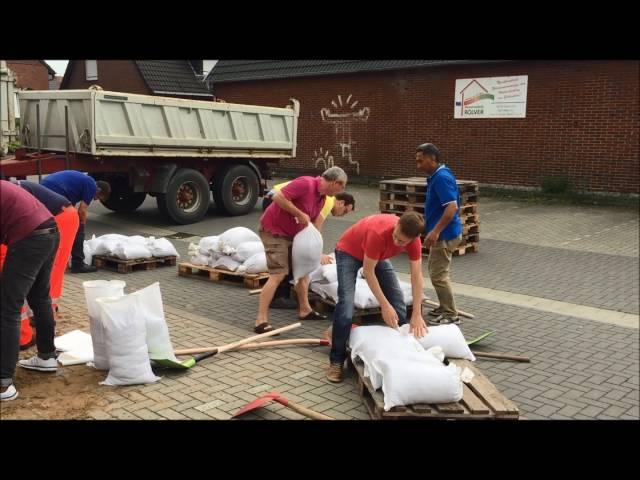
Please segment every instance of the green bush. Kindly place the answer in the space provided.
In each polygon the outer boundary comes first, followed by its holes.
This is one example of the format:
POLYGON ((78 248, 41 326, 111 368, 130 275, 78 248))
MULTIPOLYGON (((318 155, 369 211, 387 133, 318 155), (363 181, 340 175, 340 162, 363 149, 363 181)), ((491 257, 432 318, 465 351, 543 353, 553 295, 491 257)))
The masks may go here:
POLYGON ((541 187, 544 193, 555 194, 563 194, 569 192, 570 186, 570 182, 568 176, 548 176, 543 178, 541 187))

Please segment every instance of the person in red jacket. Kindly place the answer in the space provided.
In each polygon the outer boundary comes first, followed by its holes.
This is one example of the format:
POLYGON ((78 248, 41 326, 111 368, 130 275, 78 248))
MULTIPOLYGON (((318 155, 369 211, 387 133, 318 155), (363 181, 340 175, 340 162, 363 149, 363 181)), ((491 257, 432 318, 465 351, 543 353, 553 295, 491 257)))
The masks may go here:
POLYGON ((8 247, 0 282, 0 401, 8 401, 17 398, 18 394, 13 382, 19 352, 20 310, 26 298, 34 312, 34 319, 38 333, 36 340, 38 351, 37 355, 26 360, 20 360, 19 365, 24 368, 54 373, 57 369, 57 364, 54 341, 55 327, 49 292, 51 272, 59 241, 58 229, 54 218, 44 205, 29 193, 11 182, 0 180, 0 244, 4 244, 8 247))

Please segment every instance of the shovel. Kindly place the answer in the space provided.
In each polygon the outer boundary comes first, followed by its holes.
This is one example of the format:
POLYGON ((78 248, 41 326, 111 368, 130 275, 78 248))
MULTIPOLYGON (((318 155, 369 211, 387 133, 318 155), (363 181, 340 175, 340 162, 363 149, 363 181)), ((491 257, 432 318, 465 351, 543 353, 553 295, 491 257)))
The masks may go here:
MULTIPOLYGON (((326 339, 304 338, 302 339, 292 339, 261 342, 255 342, 242 345, 236 348, 235 350, 255 349, 278 346, 299 345, 313 345, 326 346, 330 344, 326 339)), ((174 355, 185 355, 193 353, 193 349, 183 349, 174 351, 174 355)))
POLYGON ((516 356, 490 352, 483 352, 473 351, 472 353, 477 357, 498 359, 529 363, 530 361, 530 357, 516 356))
POLYGON ((233 417, 237 417, 251 411, 261 407, 273 400, 309 418, 317 420, 334 420, 333 418, 317 412, 305 407, 290 401, 282 395, 276 392, 270 392, 252 401, 233 415, 233 417))
POLYGON ((260 339, 268 337, 297 328, 302 324, 298 322, 288 326, 273 330, 257 335, 252 336, 232 343, 217 347, 213 347, 195 348, 175 351, 174 355, 183 354, 192 354, 199 353, 192 358, 182 362, 175 362, 169 359, 153 360, 157 363, 168 368, 187 369, 192 367, 200 361, 226 351, 232 350, 260 339))
POLYGON ((496 332, 492 331, 489 331, 471 340, 467 341, 467 344, 470 345, 477 343, 486 338, 496 332))

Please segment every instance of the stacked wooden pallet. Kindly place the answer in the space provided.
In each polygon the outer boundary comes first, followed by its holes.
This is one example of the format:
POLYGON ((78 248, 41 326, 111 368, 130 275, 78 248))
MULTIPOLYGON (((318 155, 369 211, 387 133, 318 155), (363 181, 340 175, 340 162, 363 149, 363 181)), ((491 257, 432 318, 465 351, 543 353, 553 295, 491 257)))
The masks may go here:
POLYGON ((223 269, 210 267, 205 265, 197 265, 186 262, 178 264, 178 274, 181 276, 205 279, 209 281, 243 286, 247 288, 254 289, 260 288, 265 284, 269 277, 269 273, 259 273, 255 274, 247 273, 238 273, 223 269))
MULTIPOLYGON (((426 196, 426 177, 410 177, 380 181, 380 197, 379 208, 382 213, 391 213, 399 216, 408 211, 415 211, 424 215, 424 207, 426 196)), ((480 217, 478 211, 478 203, 479 187, 477 181, 458 180, 457 183, 461 199, 459 214, 463 227, 463 240, 453 255, 463 255, 469 252, 477 252, 479 245, 479 235, 480 217)), ((428 250, 423 248, 423 254, 428 254, 428 250)), ((424 234, 420 238, 424 243, 424 234)))
POLYGON ((155 257, 147 259, 136 259, 128 260, 119 258, 114 256, 94 255, 92 260, 93 265, 100 269, 105 269, 119 272, 120 273, 131 273, 136 270, 150 270, 165 266, 175 266, 177 257, 173 256, 155 257))

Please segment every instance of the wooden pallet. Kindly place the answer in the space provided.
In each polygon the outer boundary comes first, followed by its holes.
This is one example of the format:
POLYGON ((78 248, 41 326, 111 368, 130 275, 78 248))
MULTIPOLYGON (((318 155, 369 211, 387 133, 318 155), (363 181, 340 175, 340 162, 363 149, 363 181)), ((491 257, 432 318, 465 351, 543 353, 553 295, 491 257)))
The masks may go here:
MULTIPOLYGON (((399 178, 391 180, 385 180, 379 182, 380 190, 389 192, 422 193, 426 193, 426 177, 409 177, 405 178, 399 178)), ((478 193, 479 189, 478 181, 458 180, 456 181, 460 193, 478 193)))
POLYGON ((262 287, 269 277, 268 273, 251 274, 249 273, 238 273, 227 270, 200 265, 195 265, 188 262, 178 264, 178 274, 181 276, 196 278, 203 278, 214 282, 218 282, 236 285, 242 285, 247 288, 254 289, 262 287))
POLYGON ((124 260, 116 257, 100 255, 93 255, 93 265, 100 269, 104 269, 116 271, 120 273, 130 273, 136 270, 150 270, 155 269, 160 266, 175 266, 177 258, 176 256, 155 257, 148 259, 144 259, 124 260))
MULTIPOLYGON (((380 190, 380 201, 395 201, 406 202, 414 204, 424 204, 426 197, 426 192, 413 192, 401 191, 399 192, 391 190, 380 190)), ((464 205, 470 203, 478 203, 478 192, 460 192, 461 204, 464 205)))
MULTIPOLYGON (((475 242, 468 242, 459 246, 452 252, 452 256, 460 256, 464 255, 468 253, 477 253, 479 250, 479 244, 476 240, 475 242)), ((423 256, 428 256, 429 252, 429 249, 425 249, 423 245, 422 250, 423 256)), ((480 237, 475 237, 478 238, 480 237)))
MULTIPOLYGON (((379 200, 379 208, 382 213, 392 213, 401 215, 408 211, 414 211, 424 215, 424 203, 412 203, 407 201, 395 200, 379 200)), ((477 214, 478 208, 478 204, 474 203, 469 203, 461 206, 458 211, 459 215, 466 217, 473 214, 477 214)))
POLYGON ((454 359, 453 362, 461 368, 467 367, 475 374, 471 383, 463 385, 463 397, 459 402, 440 404, 417 404, 399 407, 395 407, 388 411, 384 411, 384 398, 381 390, 375 391, 368 378, 364 377, 364 365, 359 358, 352 362, 349 354, 348 363, 357 376, 357 390, 363 401, 372 419, 397 420, 412 420, 419 419, 442 420, 517 420, 519 416, 519 409, 513 402, 508 399, 469 361, 454 359))

